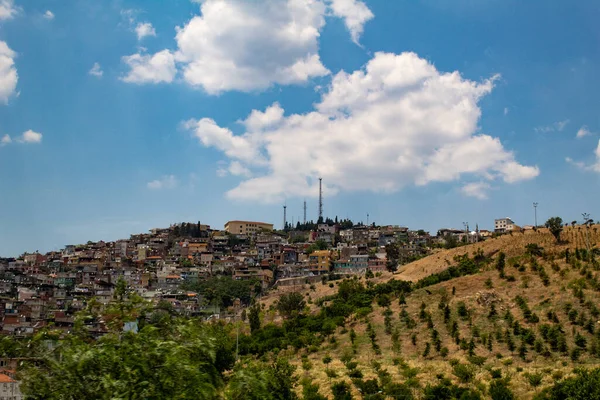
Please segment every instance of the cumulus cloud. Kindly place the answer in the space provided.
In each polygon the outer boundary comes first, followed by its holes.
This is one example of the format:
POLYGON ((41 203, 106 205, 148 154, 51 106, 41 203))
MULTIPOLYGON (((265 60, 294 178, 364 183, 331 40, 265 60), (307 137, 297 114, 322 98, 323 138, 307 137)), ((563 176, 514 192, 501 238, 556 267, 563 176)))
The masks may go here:
POLYGON ((0 147, 7 145, 11 143, 12 143, 12 139, 9 134, 5 134, 0 140, 0 147))
POLYGON ((465 195, 470 197, 474 197, 481 200, 484 200, 488 198, 488 194, 487 193, 490 188, 490 184, 486 182, 473 182, 464 185, 461 189, 461 192, 465 195))
POLYGON ((343 18, 346 26, 351 35, 352 40, 357 44, 359 43, 359 39, 363 32, 364 24, 374 17, 372 11, 368 8, 364 2, 357 0, 331 0, 330 6, 335 16, 343 18))
POLYGON ((167 175, 158 179, 151 181, 147 183, 147 188, 152 190, 171 189, 175 188, 177 186, 178 182, 174 175, 167 175))
POLYGON ((584 171, 600 173, 600 139, 594 153, 595 159, 593 163, 589 164, 580 161, 576 161, 569 157, 565 159, 566 162, 584 171))
POLYGON ((5 20, 11 19, 18 13, 18 9, 15 7, 14 2, 13 0, 0 0, 0 21, 5 20))
POLYGON ((151 36, 156 36, 156 32, 154 28, 151 23, 147 22, 143 22, 145 23, 138 23, 135 29, 136 35, 137 33, 138 40, 141 40, 146 37, 151 36))
POLYGON ((128 74, 121 78, 124 82, 140 84, 149 82, 154 83, 159 83, 163 82, 168 83, 172 82, 176 74, 175 58, 171 52, 167 50, 163 50, 153 55, 145 54, 137 54, 123 57, 123 61, 131 68, 128 74))
POLYGON ((570 120, 568 118, 567 120, 559 121, 547 126, 539 126, 535 128, 534 127, 535 132, 542 133, 548 133, 558 131, 558 132, 563 131, 565 127, 569 124, 570 120))
POLYGON ((43 135, 40 133, 36 132, 32 130, 26 130, 20 137, 18 141, 22 143, 26 143, 35 144, 41 143, 43 135))
POLYGON ((587 126, 582 126, 578 131, 576 135, 576 138, 580 139, 581 138, 591 135, 592 133, 588 128, 587 126))
POLYGON ((8 145, 15 142, 23 144, 37 144, 41 143, 43 136, 41 133, 36 132, 32 130, 27 130, 21 135, 16 138, 16 140, 13 140, 10 135, 6 134, 0 139, 0 147, 8 145))
POLYGON ((99 78, 103 76, 103 71, 99 63, 97 61, 89 71, 88 73, 91 75, 99 78))
MULTIPOLYGON (((313 78, 325 76, 330 73, 319 57, 319 41, 320 33, 325 24, 328 13, 343 19, 354 41, 358 42, 364 23, 374 16, 361 0, 289 0, 273 1, 261 0, 250 2, 243 0, 204 0, 199 2, 201 12, 182 27, 177 28, 176 38, 177 48, 173 50, 162 50, 174 56, 172 76, 179 70, 184 81, 194 87, 201 88, 211 95, 231 90, 248 92, 266 89, 276 84, 287 85, 304 83, 313 78)), ((130 60, 136 61, 135 66, 141 68, 153 60, 154 56, 144 56, 138 53, 123 59, 133 69, 130 60)), ((137 79, 125 81, 139 83, 156 83, 152 76, 140 75, 137 79)))
POLYGON ((48 20, 53 20, 55 17, 54 13, 49 10, 48 10, 44 13, 43 17, 48 20))
POLYGON ((0 40, 0 102, 7 104, 10 96, 14 94, 16 90, 18 79, 17 71, 14 65, 15 52, 9 48, 6 42, 0 40))
POLYGON ((208 118, 188 121, 184 124, 205 147, 213 147, 221 151, 232 161, 237 161, 253 175, 227 193, 228 198, 276 203, 287 197, 316 196, 318 192, 318 177, 322 177, 328 194, 332 195, 340 191, 358 191, 365 190, 391 192, 399 190, 407 185, 425 185, 431 182, 447 182, 476 177, 485 182, 496 180, 512 183, 533 178, 539 174, 538 167, 518 164, 513 153, 505 149, 498 139, 478 132, 477 126, 481 113, 478 103, 481 98, 492 91, 496 77, 480 82, 463 79, 458 72, 444 73, 437 70, 432 64, 413 53, 376 53, 364 68, 350 73, 338 72, 312 112, 284 116, 284 111, 277 102, 264 111, 255 110, 242 122, 246 129, 238 135, 208 118))

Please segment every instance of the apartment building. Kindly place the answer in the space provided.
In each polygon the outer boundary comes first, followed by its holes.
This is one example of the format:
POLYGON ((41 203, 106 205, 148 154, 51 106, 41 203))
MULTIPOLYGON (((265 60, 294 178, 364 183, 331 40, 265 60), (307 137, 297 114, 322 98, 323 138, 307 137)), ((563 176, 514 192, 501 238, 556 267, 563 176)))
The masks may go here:
POLYGON ((233 221, 228 221, 224 226, 224 230, 230 234, 241 235, 250 235, 258 233, 262 231, 273 231, 273 224, 266 223, 262 222, 248 221, 243 221, 235 220, 233 221))

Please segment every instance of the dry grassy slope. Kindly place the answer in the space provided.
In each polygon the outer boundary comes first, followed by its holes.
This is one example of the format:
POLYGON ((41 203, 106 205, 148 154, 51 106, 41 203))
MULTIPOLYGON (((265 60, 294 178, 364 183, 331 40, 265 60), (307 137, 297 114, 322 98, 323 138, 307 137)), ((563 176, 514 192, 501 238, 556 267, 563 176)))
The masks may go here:
MULTIPOLYGON (((473 254, 480 249, 487 255, 502 251, 509 258, 523 254, 525 244, 534 243, 546 248, 551 248, 559 252, 567 247, 574 248, 578 245, 584 247, 584 227, 570 227, 565 229, 562 235, 569 243, 557 246, 553 237, 547 229, 541 229, 536 232, 532 230, 521 233, 508 234, 481 242, 448 250, 441 250, 434 254, 412 263, 402 266, 394 276, 398 279, 416 281, 434 273, 440 272, 448 268, 449 264, 453 262, 455 256, 467 253, 473 254)), ((592 243, 598 245, 600 241, 600 233, 599 224, 590 228, 592 243)))
MULTIPOLYGON (((517 278, 513 283, 501 278, 493 263, 478 275, 466 276, 415 291, 407 298, 406 312, 418 323, 414 329, 408 329, 398 316, 402 308, 395 298, 392 303, 392 324, 401 331, 401 352, 395 353, 392 349, 391 337, 384 332, 383 309, 374 304, 374 312, 368 317, 375 328, 382 355, 375 355, 365 332, 366 321, 352 320, 347 325, 347 329, 354 329, 358 335, 355 358, 366 379, 377 377, 371 361, 376 360, 392 375, 394 381, 405 382, 406 378, 401 369, 392 362, 399 357, 420 371, 416 377, 421 386, 437 382, 436 375, 443 374, 457 382, 448 360, 457 359, 466 364, 467 355, 452 339, 438 304, 443 295, 447 296, 453 319, 459 323, 460 336, 469 340, 476 326, 482 336, 510 328, 502 316, 508 309, 523 327, 534 329, 537 338, 541 338, 538 328, 541 323, 549 323, 546 316, 548 311, 554 311, 563 325, 569 348, 574 348, 574 332, 581 332, 591 344, 593 336, 584 331, 583 327, 571 324, 564 308, 565 303, 572 303, 576 309, 589 317, 590 313, 573 295, 568 283, 583 277, 578 269, 566 264, 564 258, 560 259, 559 254, 566 248, 585 247, 583 229, 567 228, 562 234, 566 244, 556 245, 550 233, 545 230, 509 235, 485 242, 443 251, 403 267, 399 273, 394 274, 392 279, 405 279, 414 281, 447 268, 456 255, 472 254, 481 248, 486 255, 494 255, 501 251, 507 255, 506 274, 517 278), (427 342, 431 342, 431 332, 425 321, 419 321, 419 310, 422 303, 426 304, 435 328, 439 332, 443 346, 448 348, 450 354, 444 358, 432 347, 429 357, 422 357, 427 342), (550 284, 544 287, 538 273, 529 268, 529 257, 524 254, 527 243, 535 243, 545 248, 548 260, 537 258, 550 277, 550 284), (530 324, 524 321, 522 312, 513 300, 518 295, 525 297, 531 310, 541 318, 539 324, 530 324), (489 305, 478 303, 479 293, 492 292, 497 299, 496 306, 500 317, 493 321, 488 318, 489 305), (459 318, 456 311, 458 302, 465 302, 473 316, 471 324, 459 318), (516 261, 528 265, 525 271, 519 271, 511 265, 516 261), (414 333, 417 337, 417 344, 413 346, 411 338, 414 333), (487 287, 486 282, 491 280, 492 288, 487 287)), ((488 358, 484 367, 478 367, 472 387, 485 387, 491 379, 487 367, 500 368, 504 376, 511 376, 511 387, 518 398, 532 398, 536 391, 528 386, 524 373, 530 371, 544 373, 543 387, 553 383, 552 373, 560 372, 568 375, 574 366, 599 366, 600 360, 585 352, 576 364, 566 355, 553 352, 549 359, 538 354, 529 345, 526 360, 522 360, 516 351, 510 351, 505 343, 494 342, 492 351, 488 350, 480 338, 476 338, 476 354, 488 358)), ((290 350, 288 354, 298 367, 301 374, 320 384, 322 394, 330 396, 330 380, 325 373, 326 367, 321 360, 328 354, 334 359, 328 368, 336 371, 338 377, 332 380, 350 380, 340 358, 352 348, 348 334, 338 330, 335 343, 326 343, 315 353, 307 354, 314 367, 308 371, 302 371, 300 355, 290 350)), ((267 309, 283 292, 300 291, 309 299, 315 300, 323 296, 335 293, 336 287, 318 284, 311 290, 308 285, 280 289, 269 294, 263 299, 267 309)), ((596 225, 590 229, 591 247, 600 245, 600 228, 596 225)), ((584 290, 585 298, 600 306, 600 295, 589 288, 584 290)), ((277 322, 278 318, 274 312, 266 312, 264 319, 277 322)), ((373 280, 386 281, 392 277, 390 273, 373 280)), ((514 341, 518 348, 522 340, 515 336, 514 341)), ((593 272, 600 280, 600 273, 593 272)))

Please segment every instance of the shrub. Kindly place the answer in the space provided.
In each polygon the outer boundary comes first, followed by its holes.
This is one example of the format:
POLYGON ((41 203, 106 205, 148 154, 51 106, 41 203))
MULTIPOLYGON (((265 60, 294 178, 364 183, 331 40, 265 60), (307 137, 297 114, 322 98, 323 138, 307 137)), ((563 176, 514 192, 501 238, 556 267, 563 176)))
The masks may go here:
POLYGON ((351 386, 347 383, 343 381, 339 381, 341 382, 336 382, 332 384, 331 389, 333 396, 334 400, 352 400, 353 398, 351 392, 351 386))
POLYGON ((597 399, 600 398, 600 369, 596 368, 591 370, 583 369, 576 370, 576 376, 565 379, 556 383, 551 387, 545 390, 536 397, 537 400, 556 400, 560 399, 579 400, 597 399))
POLYGON ((504 379, 498 379, 491 382, 489 390, 489 394, 492 400, 514 400, 515 396, 514 395, 508 386, 508 381, 504 379))
POLYGON ((458 364, 454 365, 453 368, 453 374, 463 383, 468 383, 474 378, 475 374, 474 368, 472 366, 458 363, 458 364))

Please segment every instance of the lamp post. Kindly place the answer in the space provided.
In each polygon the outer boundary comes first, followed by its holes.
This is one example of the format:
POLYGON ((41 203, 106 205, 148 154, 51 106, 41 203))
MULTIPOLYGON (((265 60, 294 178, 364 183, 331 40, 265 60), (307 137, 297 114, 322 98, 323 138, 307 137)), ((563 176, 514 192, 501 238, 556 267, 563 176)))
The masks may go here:
POLYGON ((533 204, 534 210, 534 216, 535 226, 537 229, 537 210, 538 202, 534 202, 533 204))

